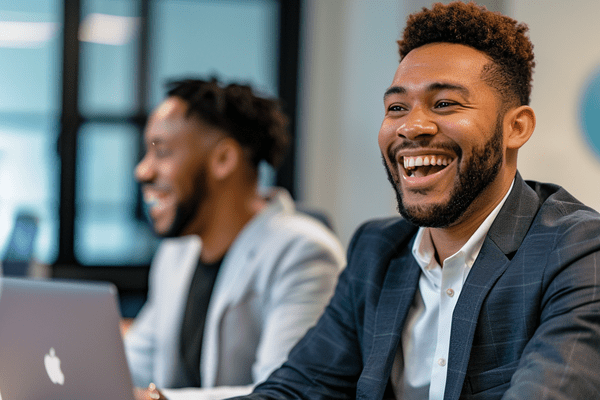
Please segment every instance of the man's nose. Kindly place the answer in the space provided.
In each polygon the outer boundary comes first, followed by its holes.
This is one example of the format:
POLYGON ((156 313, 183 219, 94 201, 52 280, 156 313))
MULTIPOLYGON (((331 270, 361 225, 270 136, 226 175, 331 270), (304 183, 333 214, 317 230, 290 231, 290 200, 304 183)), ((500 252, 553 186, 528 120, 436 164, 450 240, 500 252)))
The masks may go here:
POLYGON ((135 179, 139 182, 148 182, 152 180, 154 172, 153 171, 152 164, 147 154, 140 160, 140 161, 135 168, 134 173, 135 179))
POLYGON ((428 112, 420 107, 412 109, 409 113, 402 118, 402 124, 396 129, 396 134, 410 140, 414 140, 422 136, 429 136, 434 135, 438 132, 438 128, 435 122, 431 118, 428 112))

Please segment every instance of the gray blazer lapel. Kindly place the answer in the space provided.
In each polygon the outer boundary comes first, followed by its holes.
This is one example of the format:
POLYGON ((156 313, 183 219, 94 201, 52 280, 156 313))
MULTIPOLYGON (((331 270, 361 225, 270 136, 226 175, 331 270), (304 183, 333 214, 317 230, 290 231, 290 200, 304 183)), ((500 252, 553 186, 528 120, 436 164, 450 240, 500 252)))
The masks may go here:
POLYGON ((462 390, 464 380, 469 361, 474 334, 482 304, 492 287, 509 265, 510 261, 522 242, 539 208, 539 199, 535 192, 527 185, 517 173, 512 191, 490 229, 475 263, 468 276, 453 314, 446 387, 444 399, 449 400, 458 399, 462 390))

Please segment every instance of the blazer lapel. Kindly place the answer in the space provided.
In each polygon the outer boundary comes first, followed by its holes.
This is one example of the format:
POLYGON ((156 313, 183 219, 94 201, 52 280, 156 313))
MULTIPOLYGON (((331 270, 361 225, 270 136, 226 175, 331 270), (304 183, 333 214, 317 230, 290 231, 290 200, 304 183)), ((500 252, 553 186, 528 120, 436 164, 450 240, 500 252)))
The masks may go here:
POLYGON ((513 188, 503 207, 490 228, 478 257, 469 274, 460 295, 453 314, 447 377, 444 400, 457 400, 461 393, 469 361, 473 339, 482 304, 491 289, 509 265, 510 261, 522 242, 539 208, 539 199, 535 192, 525 183, 517 172, 513 188))
POLYGON ((448 362, 447 378, 444 399, 458 399, 462 390, 470 355, 474 334, 482 303, 493 285, 509 265, 509 261, 505 254, 487 238, 486 239, 480 253, 464 285, 453 314, 448 362))
POLYGON ((390 261, 377 306, 375 310, 374 326, 371 331, 377 333, 372 338, 372 345, 357 387, 357 398, 366 398, 379 399, 383 398, 386 387, 380 384, 383 379, 386 383, 389 379, 397 348, 400 342, 403 325, 416 292, 420 273, 420 268, 411 253, 413 239, 409 245, 405 247, 405 251, 397 258, 390 261))
POLYGON ((292 199, 286 191, 279 191, 270 202, 269 206, 251 220, 238 235, 226 254, 216 280, 208 307, 203 340, 200 366, 201 370, 203 386, 212 387, 216 381, 220 357, 219 351, 221 347, 220 338, 220 325, 228 306, 237 301, 246 294, 254 276, 254 271, 262 266, 255 260, 260 242, 254 238, 263 236, 273 215, 282 212, 293 212, 294 206, 292 199))
POLYGON ((156 346, 160 350, 154 359, 154 382, 159 386, 167 387, 181 382, 181 363, 179 355, 179 349, 181 326, 191 280, 196 268, 201 250, 201 241, 199 237, 192 235, 180 238, 168 239, 163 240, 153 262, 150 278, 151 294, 149 300, 154 301, 159 316, 156 320, 156 346))
POLYGON ((221 355, 219 354, 221 334, 220 329, 221 321, 228 306, 237 300, 247 292, 247 287, 251 282, 254 269, 260 267, 253 259, 256 253, 254 246, 247 246, 235 245, 239 243, 244 244, 243 239, 238 242, 236 238, 236 242, 224 259, 217 277, 209 303, 204 331, 201 358, 201 371, 203 386, 208 387, 214 386, 217 376, 217 369, 221 355))

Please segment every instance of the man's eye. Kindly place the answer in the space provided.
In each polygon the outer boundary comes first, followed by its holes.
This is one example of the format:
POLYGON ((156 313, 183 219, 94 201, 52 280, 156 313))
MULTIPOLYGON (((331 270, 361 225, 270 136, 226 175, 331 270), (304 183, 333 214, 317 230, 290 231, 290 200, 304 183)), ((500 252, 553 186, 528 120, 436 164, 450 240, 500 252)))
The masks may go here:
POLYGON ((393 105, 388 108, 388 111, 400 112, 401 111, 405 111, 407 110, 403 107, 399 105, 393 105))
POLYGON ((455 105, 455 103, 447 101, 440 101, 434 106, 437 108, 442 108, 449 107, 455 105))

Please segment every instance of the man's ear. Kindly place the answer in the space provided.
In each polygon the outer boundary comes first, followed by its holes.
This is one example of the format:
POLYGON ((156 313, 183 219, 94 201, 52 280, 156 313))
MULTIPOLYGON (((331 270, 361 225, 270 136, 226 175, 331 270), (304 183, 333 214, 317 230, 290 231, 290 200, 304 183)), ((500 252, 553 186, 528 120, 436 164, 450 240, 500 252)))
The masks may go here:
POLYGON ((219 141, 212 150, 211 153, 209 163, 209 168, 212 175, 216 180, 222 180, 230 176, 232 172, 236 170, 241 162, 242 150, 239 144, 233 138, 224 138, 219 141))
POLYGON ((505 144, 508 149, 517 150, 527 142, 531 136, 535 128, 536 120, 535 113, 531 107, 524 105, 508 111, 505 117, 505 144))

